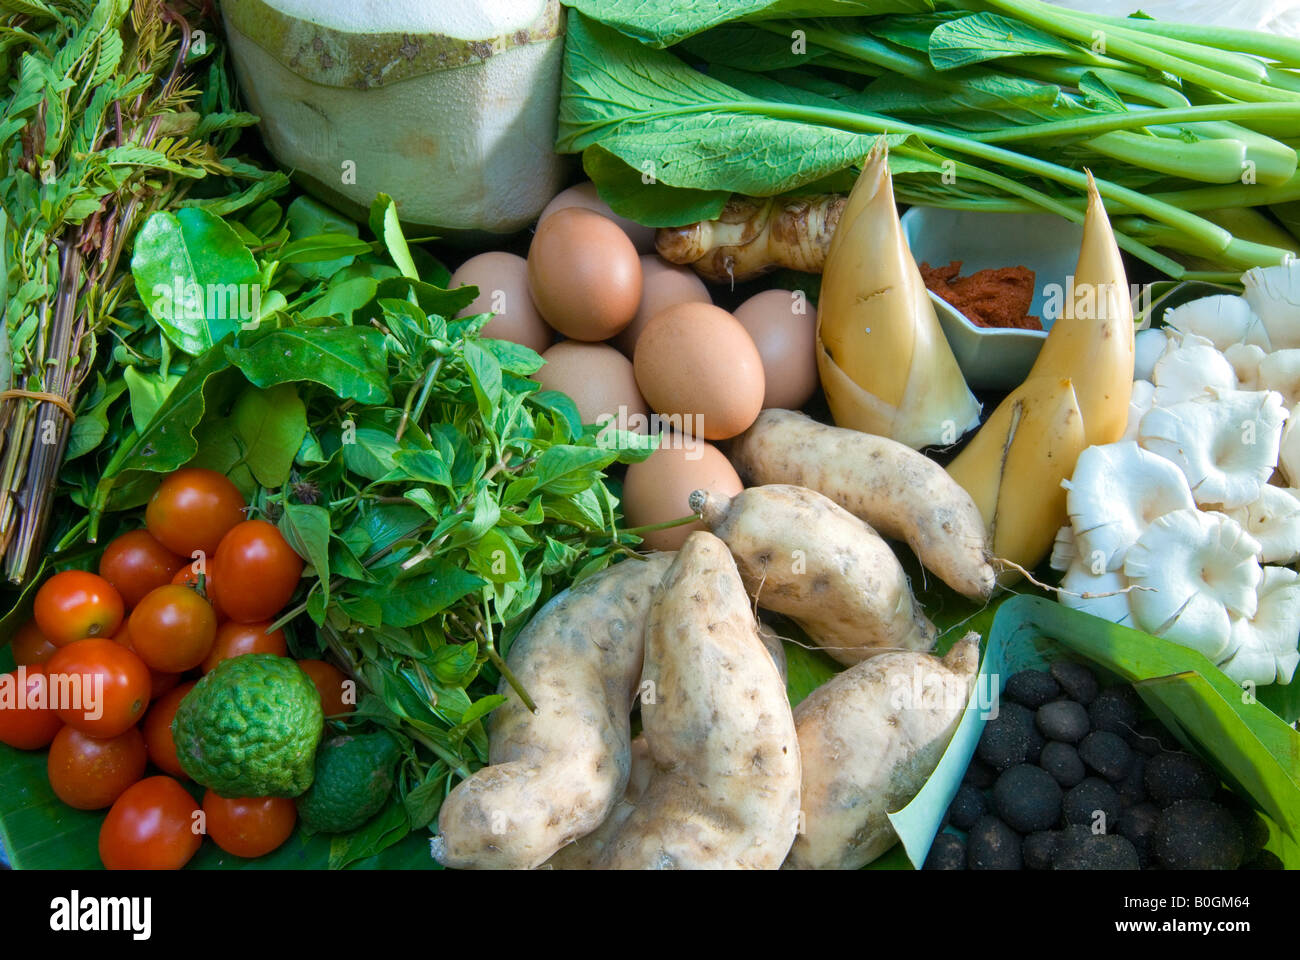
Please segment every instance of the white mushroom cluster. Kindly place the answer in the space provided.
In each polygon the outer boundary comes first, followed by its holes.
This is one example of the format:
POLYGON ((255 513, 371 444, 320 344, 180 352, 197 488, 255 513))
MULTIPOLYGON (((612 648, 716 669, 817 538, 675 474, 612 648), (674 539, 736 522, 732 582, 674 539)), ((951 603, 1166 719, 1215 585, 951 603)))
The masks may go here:
POLYGON ((1238 683, 1290 683, 1300 662, 1300 575, 1288 566, 1300 559, 1300 261, 1284 266, 1251 269, 1243 278, 1244 296, 1209 296, 1168 311, 1165 327, 1137 333, 1135 375, 1126 434, 1119 442, 1084 450, 1066 487, 1069 525, 1059 530, 1050 565, 1063 572, 1061 602, 1200 651, 1238 683))

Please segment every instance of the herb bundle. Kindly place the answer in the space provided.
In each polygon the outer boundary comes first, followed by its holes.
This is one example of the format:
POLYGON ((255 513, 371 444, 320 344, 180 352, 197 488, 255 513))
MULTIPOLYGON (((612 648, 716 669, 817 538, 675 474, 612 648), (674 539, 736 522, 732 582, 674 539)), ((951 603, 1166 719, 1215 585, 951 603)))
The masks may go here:
POLYGON ((0 547, 7 579, 18 584, 30 576, 49 523, 56 478, 66 455, 95 427, 75 427, 81 389, 96 361, 97 339, 110 330, 120 336, 129 329, 117 314, 130 277, 118 265, 138 226, 153 211, 183 203, 197 181, 215 177, 228 203, 282 190, 288 179, 226 158, 240 130, 257 119, 235 110, 225 68, 209 46, 193 44, 190 18, 159 0, 28 0, 5 4, 0 29, 0 60, 10 78, 0 114, 0 154, 6 159, 0 185, 0 259, 6 278, 0 290, 5 329, 0 344, 0 547), (202 91, 194 83, 205 57, 212 59, 202 91))

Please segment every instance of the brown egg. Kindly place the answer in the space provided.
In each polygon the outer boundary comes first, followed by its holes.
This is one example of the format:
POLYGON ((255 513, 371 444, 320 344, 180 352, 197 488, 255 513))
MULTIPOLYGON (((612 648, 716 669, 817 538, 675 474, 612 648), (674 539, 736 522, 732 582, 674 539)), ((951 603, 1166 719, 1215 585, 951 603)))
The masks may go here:
POLYGON ((641 299, 642 287, 641 266, 632 243, 614 222, 585 208, 572 207, 556 211, 540 224, 530 246, 527 263, 530 293, 540 314, 549 325, 572 339, 592 342, 608 339, 631 323, 641 299))
POLYGON ((593 183, 587 181, 566 189, 554 197, 543 210, 539 217, 539 224, 555 211, 569 207, 580 207, 594 211, 614 221, 626 234, 633 243, 639 253, 653 253, 655 249, 655 228, 641 225, 627 218, 619 216, 600 198, 593 183))
POLYGON ((757 294, 738 306, 734 315, 751 336, 762 359, 766 385, 763 408, 798 409, 805 405, 817 389, 819 382, 815 351, 816 325, 815 311, 803 292, 774 289, 757 294))
POLYGON ((471 284, 479 288, 479 296, 457 316, 466 317, 489 312, 497 314, 483 327, 483 336, 519 343, 541 354, 555 341, 554 331, 544 322, 534 306, 528 287, 527 263, 523 258, 509 252, 487 252, 470 258, 452 274, 450 288, 471 284))
POLYGON ((611 417, 615 428, 647 433, 649 411, 637 387, 632 363, 615 349, 605 344, 569 340, 555 344, 542 355, 547 364, 533 376, 545 389, 563 392, 575 401, 584 424, 605 423, 611 417))
POLYGON ((662 416, 684 419, 696 435, 711 440, 730 438, 749 428, 761 410, 765 389, 762 359, 747 331, 731 314, 713 305, 690 302, 667 308, 654 316, 635 345, 634 366, 637 383, 650 408, 662 416))
POLYGON ((641 301, 632 322, 610 342, 630 358, 633 354, 636 341, 652 317, 667 307, 686 302, 712 303, 711 297, 705 285, 689 267, 671 264, 656 255, 640 257, 643 280, 641 301))
MULTIPOLYGON (((628 466, 624 483, 622 503, 627 527, 641 527, 665 522, 691 514, 688 497, 695 489, 705 489, 731 497, 743 490, 743 484, 728 460, 716 447, 699 439, 665 431, 660 447, 646 461, 628 466)), ((690 533, 704 528, 701 522, 644 533, 645 548, 668 550, 679 549, 690 533)))

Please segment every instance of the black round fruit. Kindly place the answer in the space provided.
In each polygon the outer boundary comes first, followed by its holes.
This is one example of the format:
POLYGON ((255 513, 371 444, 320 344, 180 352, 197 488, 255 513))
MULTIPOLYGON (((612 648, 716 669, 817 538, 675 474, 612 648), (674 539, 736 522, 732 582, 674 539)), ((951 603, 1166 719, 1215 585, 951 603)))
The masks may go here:
POLYGON ((1075 702, 1062 700, 1045 704, 1036 712, 1036 724, 1041 733, 1050 740, 1072 743, 1079 743, 1088 733, 1091 727, 1088 714, 1084 707, 1075 702))
POLYGON ((1101 730, 1094 730, 1079 743, 1078 752, 1085 765, 1111 782, 1122 780, 1130 771, 1133 761, 1133 753, 1123 738, 1116 734, 1101 730))
POLYGON ((1004 822, 1021 833, 1043 831, 1055 826, 1061 816, 1062 788, 1047 771, 1029 764, 1020 764, 1002 772, 994 786, 992 795, 995 809, 1004 822))
POLYGON ((1060 741, 1048 741, 1043 748, 1039 760, 1039 765, 1050 774, 1062 787, 1069 788, 1081 782, 1086 776, 1086 769, 1075 746, 1060 741))
POLYGON ((1164 806, 1179 800, 1190 799, 1211 800, 1215 795, 1219 778, 1199 759, 1187 753, 1160 753, 1147 760, 1144 780, 1148 795, 1153 801, 1164 806))
POLYGON ((1114 830, 1121 812, 1121 803, 1118 794, 1110 784, 1098 777, 1088 777, 1065 793, 1062 803, 1062 812, 1066 824, 1091 826, 1098 825, 1106 832, 1114 830))
POLYGON ((1030 669, 1021 671, 1008 678, 1005 689, 1005 695, 1016 702, 1032 709, 1036 709, 1060 695, 1060 687, 1048 672, 1030 669))
POLYGON ((1240 867, 1245 857, 1245 845, 1240 826, 1227 809, 1208 800, 1189 799, 1173 802, 1162 811, 1152 839, 1152 850, 1162 866, 1167 869, 1214 870, 1234 870, 1240 867))
POLYGON ((936 836, 923 866, 923 870, 966 870, 967 858, 966 843, 957 835, 945 832, 936 836))
POLYGON ((1025 869, 1034 870, 1051 870, 1061 838, 1057 831, 1048 830, 1032 833, 1024 837, 1022 844, 1022 858, 1025 869))
POLYGON ((1119 835, 1100 834, 1092 836, 1069 852, 1056 858, 1053 865, 1054 870, 1136 870, 1140 868, 1138 853, 1130 841, 1119 835))
POLYGON ((1021 850, 1021 837, 1006 824, 994 816, 986 815, 980 818, 969 833, 967 850, 969 868, 973 870, 1018 870, 1022 867, 1021 850))
POLYGON ((1067 697, 1082 704, 1087 705, 1097 696, 1099 687, 1097 680, 1092 671, 1082 664, 1063 660, 1052 663, 1049 669, 1052 677, 1059 685, 1067 697))
POLYGON ((969 783, 962 783, 948 809, 948 819, 952 826, 962 830, 970 830, 981 815, 987 812, 988 806, 984 792, 969 783))
POLYGON ((1105 689, 1096 697, 1088 707, 1088 713, 1093 729, 1124 736, 1131 734, 1136 726, 1138 717, 1137 708, 1138 700, 1131 687, 1121 686, 1113 686, 1105 689))

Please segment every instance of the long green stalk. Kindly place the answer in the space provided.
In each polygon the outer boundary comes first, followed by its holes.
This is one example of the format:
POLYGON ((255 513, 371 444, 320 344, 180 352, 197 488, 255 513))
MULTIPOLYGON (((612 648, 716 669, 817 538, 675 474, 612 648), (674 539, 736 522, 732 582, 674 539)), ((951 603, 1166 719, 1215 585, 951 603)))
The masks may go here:
POLYGON ((1157 124, 1171 124, 1216 121, 1236 121, 1254 118, 1292 120, 1300 129, 1300 102, 1276 103, 1261 103, 1212 104, 1110 113, 1006 128, 970 134, 970 138, 986 143, 1006 143, 1066 136, 1091 136, 1118 130, 1130 130, 1157 124))
POLYGON ((1300 66, 1300 41, 1294 38, 1252 30, 1204 24, 1193 24, 1128 17, 1123 18, 1089 13, 1089 19, 1122 27, 1128 30, 1171 38, 1211 47, 1272 59, 1291 66, 1300 66))
MULTIPOLYGON (((1120 27, 1105 32, 1104 40, 1108 52, 1156 70, 1172 73, 1189 82, 1247 101, 1257 102, 1275 100, 1300 101, 1300 93, 1271 87, 1261 83, 1247 80, 1157 49, 1143 35, 1129 32, 1120 27)), ((1085 44, 1093 43, 1095 26, 1087 20, 1068 15, 1064 10, 1031 0, 982 0, 982 4, 1010 16, 1018 18, 1051 34, 1085 44)))

